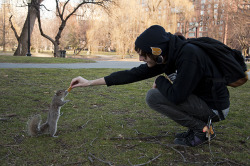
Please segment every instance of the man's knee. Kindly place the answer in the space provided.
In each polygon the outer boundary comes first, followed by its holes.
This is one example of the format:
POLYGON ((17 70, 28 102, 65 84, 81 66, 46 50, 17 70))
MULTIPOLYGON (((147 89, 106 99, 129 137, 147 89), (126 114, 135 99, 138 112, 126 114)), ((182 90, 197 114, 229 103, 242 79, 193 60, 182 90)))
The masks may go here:
MULTIPOLYGON (((146 102, 149 107, 154 110, 155 110, 160 113, 164 115, 168 116, 172 114, 171 111, 172 110, 173 110, 175 106, 168 101, 167 98, 164 97, 158 89, 150 89, 147 93, 146 98, 146 102)), ((176 112, 175 110, 174 112, 176 112)))
POLYGON ((157 103, 157 99, 159 99, 161 94, 160 93, 158 89, 150 89, 147 93, 146 98, 146 102, 151 108, 151 106, 156 104, 157 103))

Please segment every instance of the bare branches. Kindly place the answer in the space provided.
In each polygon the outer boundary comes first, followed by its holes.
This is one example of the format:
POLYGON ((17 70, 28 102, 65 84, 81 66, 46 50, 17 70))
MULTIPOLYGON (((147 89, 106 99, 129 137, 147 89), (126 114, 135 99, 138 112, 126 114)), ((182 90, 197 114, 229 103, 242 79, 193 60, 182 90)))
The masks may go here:
POLYGON ((40 6, 42 7, 47 11, 52 11, 48 9, 45 5, 41 4, 40 6))
MULTIPOLYGON (((81 6, 89 4, 96 5, 103 7, 105 10, 109 7, 108 6, 107 4, 113 0, 94 0, 90 1, 84 0, 80 1, 75 7, 70 6, 70 0, 68 0, 64 2, 60 2, 59 0, 55 0, 56 4, 56 11, 57 15, 60 19, 61 20, 61 24, 59 25, 59 29, 56 35, 55 34, 55 39, 53 39, 49 36, 44 33, 42 28, 40 14, 40 10, 41 6, 45 8, 48 12, 49 10, 43 5, 37 5, 36 1, 34 0, 31 2, 33 3, 35 8, 36 8, 36 13, 38 20, 38 24, 40 32, 41 35, 52 42, 54 46, 54 56, 57 57, 58 52, 59 48, 61 35, 65 27, 67 22, 72 15, 74 15, 81 6)), ((40 2, 43 0, 36 0, 40 2)))
MULTIPOLYGON (((110 166, 111 166, 114 164, 110 161, 106 161, 97 157, 91 153, 89 153, 89 157, 88 158, 92 164, 94 162, 92 158, 93 158, 99 161, 100 162, 101 162, 110 166)), ((129 164, 132 166, 143 166, 151 163, 157 159, 162 155, 160 154, 158 155, 152 159, 148 161, 145 163, 139 164, 135 164, 135 165, 131 163, 129 159, 128 160, 129 164)))
POLYGON ((79 126, 79 129, 83 129, 91 120, 88 120, 86 123, 81 126, 79 126))
POLYGON ((183 159, 184 163, 185 162, 187 161, 183 154, 179 151, 173 147, 169 147, 178 153, 179 154, 180 154, 183 159))
POLYGON ((60 11, 60 4, 59 0, 56 0, 56 9, 59 16, 62 21, 66 21, 82 6, 86 4, 86 5, 89 4, 101 6, 104 10, 108 10, 108 6, 107 4, 112 2, 112 0, 99 0, 93 1, 95 0, 89 0, 91 1, 84 0, 75 6, 73 10, 64 18, 65 11, 69 2, 71 1, 69 0, 68 0, 64 3, 62 8, 61 9, 60 11))
POLYGON ((145 163, 133 165, 128 159, 128 163, 129 162, 131 166, 141 166, 146 165, 152 162, 157 159, 162 155, 160 153, 159 155, 150 160, 145 163))
POLYGON ((113 137, 109 139, 111 140, 148 140, 157 139, 161 139, 169 136, 167 135, 158 135, 160 136, 155 136, 141 137, 113 137))
POLYGON ((42 27, 41 23, 40 12, 39 8, 36 8, 36 12, 38 21, 38 24, 40 32, 41 35, 52 42, 54 45, 55 43, 55 41, 50 37, 44 33, 42 27))
POLYGON ((61 12, 62 17, 60 18, 63 18, 64 13, 66 6, 69 2, 71 0, 68 0, 64 3, 62 13, 61 12))
POLYGON ((20 37, 17 33, 17 32, 14 26, 13 25, 12 21, 11 20, 11 19, 13 15, 11 15, 9 19, 10 25, 11 23, 11 28, 13 31, 18 42, 20 38, 20 37))
POLYGON ((59 1, 57 0, 56 1, 56 8, 58 15, 62 21, 63 18, 61 18, 62 16, 60 13, 59 5, 59 1))
POLYGON ((89 159, 92 163, 93 162, 92 158, 91 158, 92 157, 95 159, 105 164, 107 164, 111 166, 112 166, 112 162, 108 161, 105 161, 95 156, 91 153, 88 154, 91 156, 91 157, 90 156, 89 159))

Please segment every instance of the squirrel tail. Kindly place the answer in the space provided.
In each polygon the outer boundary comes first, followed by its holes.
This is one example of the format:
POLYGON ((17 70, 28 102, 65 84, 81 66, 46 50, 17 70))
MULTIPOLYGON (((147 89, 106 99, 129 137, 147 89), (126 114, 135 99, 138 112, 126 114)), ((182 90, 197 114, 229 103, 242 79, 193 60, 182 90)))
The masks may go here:
POLYGON ((41 117, 40 115, 36 115, 34 116, 28 121, 27 126, 28 131, 28 135, 33 136, 35 136, 39 134, 40 130, 41 117))

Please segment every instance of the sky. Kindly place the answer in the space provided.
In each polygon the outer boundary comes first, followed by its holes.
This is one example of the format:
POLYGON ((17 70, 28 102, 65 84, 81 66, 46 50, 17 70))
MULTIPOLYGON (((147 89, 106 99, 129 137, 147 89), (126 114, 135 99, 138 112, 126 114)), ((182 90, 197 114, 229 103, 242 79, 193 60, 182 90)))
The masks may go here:
MULTIPOLYGON (((47 11, 43 6, 40 11, 41 11, 41 18, 51 18, 55 17, 56 2, 55 1, 57 0, 44 0, 42 3, 42 5, 46 6, 47 9, 51 11, 47 11)), ((27 0, 0 0, 0 6, 1 8, 1 4, 5 2, 8 3, 12 4, 16 11, 18 11, 22 13, 26 13, 27 11, 27 0)), ((79 0, 71 0, 69 1, 73 3, 75 2, 79 2, 79 0)), ((60 2, 66 1, 64 0, 60 0, 60 2)))
MULTIPOLYGON (((1 8, 1 4, 5 2, 8 3, 12 4, 17 9, 24 10, 28 10, 23 8, 25 2, 27 5, 27 0, 0 0, 0 6, 1 8)), ((42 4, 45 6, 46 6, 47 9, 51 10, 55 10, 56 6, 55 4, 55 0, 44 0, 42 4)), ((44 7, 43 9, 44 13, 45 11, 44 7)), ((48 12, 46 12, 46 13, 50 13, 48 12)))
POLYGON ((45 0, 41 3, 44 5, 50 10, 51 10, 55 9, 56 5, 55 4, 55 0, 45 0))
MULTIPOLYGON (((55 1, 56 0, 44 0, 42 3, 42 5, 47 6, 45 7, 49 10, 55 11, 56 6, 55 1)), ((55 16, 53 12, 49 11, 51 12, 45 10, 43 7, 41 13, 42 11, 41 16, 41 17, 46 18, 50 18, 55 16)))

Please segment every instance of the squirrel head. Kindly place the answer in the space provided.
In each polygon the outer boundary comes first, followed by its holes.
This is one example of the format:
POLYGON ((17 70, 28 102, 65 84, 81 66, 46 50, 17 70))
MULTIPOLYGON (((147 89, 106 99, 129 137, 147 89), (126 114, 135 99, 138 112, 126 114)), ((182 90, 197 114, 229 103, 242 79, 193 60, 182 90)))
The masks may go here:
POLYGON ((64 97, 66 97, 68 93, 68 91, 66 90, 58 90, 55 95, 58 97, 61 97, 59 98, 64 99, 64 97))

